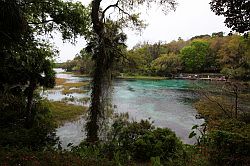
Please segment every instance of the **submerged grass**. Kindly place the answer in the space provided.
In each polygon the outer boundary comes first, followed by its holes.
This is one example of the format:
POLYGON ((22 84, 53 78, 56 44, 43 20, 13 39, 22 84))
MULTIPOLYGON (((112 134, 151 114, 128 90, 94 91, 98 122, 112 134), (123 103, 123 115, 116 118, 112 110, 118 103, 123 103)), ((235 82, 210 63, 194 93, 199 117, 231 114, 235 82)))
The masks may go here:
POLYGON ((55 82, 56 80, 56 85, 61 85, 65 83, 66 81, 66 79, 64 78, 56 78, 55 82))
POLYGON ((73 87, 77 88, 89 85, 89 82, 74 82, 72 83, 65 83, 62 85, 66 88, 70 88, 73 87))
POLYGON ((90 101, 90 98, 89 97, 77 98, 76 98, 72 96, 73 97, 66 97, 61 100, 64 102, 75 102, 86 103, 90 101))
POLYGON ((64 89, 63 91, 62 89, 62 94, 66 95, 67 94, 77 93, 81 94, 89 92, 87 90, 75 89, 64 89))
POLYGON ((65 95, 68 94, 76 93, 80 93, 80 94, 88 92, 89 91, 85 90, 79 89, 80 87, 89 86, 90 83, 88 81, 84 82, 66 82, 66 79, 62 78, 56 78, 56 85, 59 86, 53 89, 64 89, 60 92, 65 95))
POLYGON ((81 87, 88 86, 89 84, 89 82, 77 82, 75 83, 64 83, 63 86, 64 89, 62 90, 62 94, 67 94, 78 93, 83 94, 81 93, 86 93, 89 91, 87 90, 83 90, 79 88, 81 87))
POLYGON ((57 124, 58 125, 60 125, 66 122, 77 120, 80 116, 85 114, 87 110, 87 107, 74 105, 73 104, 69 104, 65 102, 62 102, 57 101, 53 102, 50 102, 49 104, 49 108, 50 108, 52 113, 52 117, 53 117, 57 124))

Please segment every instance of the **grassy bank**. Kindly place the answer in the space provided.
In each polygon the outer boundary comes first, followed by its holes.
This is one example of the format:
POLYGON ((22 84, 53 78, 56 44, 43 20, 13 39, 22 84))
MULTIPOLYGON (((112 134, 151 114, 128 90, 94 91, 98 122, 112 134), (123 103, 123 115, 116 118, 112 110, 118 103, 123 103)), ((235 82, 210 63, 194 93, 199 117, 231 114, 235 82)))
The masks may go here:
POLYGON ((60 88, 60 89, 64 89, 60 92, 65 95, 67 94, 78 93, 86 93, 89 91, 87 90, 83 90, 79 88, 84 87, 91 85, 90 84, 88 81, 82 82, 66 82, 67 80, 63 78, 56 78, 56 85, 61 87, 60 88))
POLYGON ((52 116, 55 121, 58 124, 56 125, 61 125, 66 122, 77 120, 80 116, 85 114, 87 110, 87 107, 74 105, 72 104, 68 104, 65 102, 61 102, 55 101, 57 102, 49 102, 48 105, 52 113, 52 116))

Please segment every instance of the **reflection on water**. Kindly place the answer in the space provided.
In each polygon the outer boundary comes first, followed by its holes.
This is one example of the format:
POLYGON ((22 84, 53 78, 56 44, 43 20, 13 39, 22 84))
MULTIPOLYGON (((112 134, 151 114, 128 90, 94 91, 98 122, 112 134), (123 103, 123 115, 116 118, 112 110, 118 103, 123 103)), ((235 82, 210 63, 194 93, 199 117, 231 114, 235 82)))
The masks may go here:
MULTIPOLYGON (((189 139, 188 136, 193 125, 198 124, 202 124, 204 120, 195 118, 196 112, 191 102, 185 102, 188 101, 192 101, 198 97, 193 90, 197 85, 205 87, 209 86, 203 82, 192 81, 188 80, 161 80, 157 81, 149 80, 116 80, 114 83, 113 102, 118 112, 129 112, 130 118, 136 120, 151 118, 154 122, 154 125, 161 127, 167 127, 171 129, 186 143, 192 143, 195 141, 189 139)), ((57 134, 60 138, 63 147, 69 143, 76 145, 84 138, 84 134, 83 127, 85 123, 84 119, 82 117, 79 121, 71 123, 67 123, 57 129, 57 134)), ((86 94, 79 94, 75 93, 68 95, 64 95, 60 93, 60 90, 54 90, 54 93, 46 92, 45 93, 48 99, 58 101, 63 99, 63 98, 72 96, 77 99, 90 96, 90 92, 86 94)), ((67 79, 67 82, 77 82, 89 80, 91 79, 88 77, 78 77, 71 74, 57 73, 57 77, 67 79)), ((58 68, 56 72, 60 72, 58 68)))
POLYGON ((86 137, 86 134, 84 130, 83 129, 84 124, 85 126, 85 121, 83 117, 78 120, 74 122, 68 122, 63 125, 64 126, 59 127, 56 131, 57 137, 58 135, 60 140, 62 148, 66 148, 69 143, 72 143, 74 145, 79 145, 82 140, 86 137))

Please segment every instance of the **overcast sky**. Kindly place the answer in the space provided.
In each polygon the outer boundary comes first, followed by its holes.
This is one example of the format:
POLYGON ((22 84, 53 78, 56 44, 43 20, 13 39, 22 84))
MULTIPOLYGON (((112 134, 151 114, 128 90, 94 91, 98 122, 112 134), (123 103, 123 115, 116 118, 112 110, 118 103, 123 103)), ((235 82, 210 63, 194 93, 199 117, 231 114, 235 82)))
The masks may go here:
MULTIPOLYGON (((130 49, 137 43, 146 41, 152 43, 160 41, 165 42, 169 42, 173 40, 177 40, 179 36, 180 37, 185 40, 197 35, 210 34, 210 35, 214 32, 218 32, 223 31, 226 35, 231 31, 224 24, 225 17, 220 16, 216 16, 210 9, 209 4, 210 0, 178 0, 179 4, 175 12, 171 12, 167 15, 163 14, 160 9, 152 9, 146 13, 142 13, 142 17, 148 24, 147 28, 139 35, 129 30, 125 30, 128 36, 127 44, 130 49)), ((58 62, 62 62, 73 59, 78 52, 84 47, 85 47, 86 43, 83 39, 79 39, 75 46, 69 43, 63 43, 60 39, 60 37, 55 37, 54 42, 60 51, 60 55, 57 59, 58 62)), ((79 0, 87 4, 91 0, 79 0)), ((102 0, 104 1, 111 2, 106 0, 102 0)))

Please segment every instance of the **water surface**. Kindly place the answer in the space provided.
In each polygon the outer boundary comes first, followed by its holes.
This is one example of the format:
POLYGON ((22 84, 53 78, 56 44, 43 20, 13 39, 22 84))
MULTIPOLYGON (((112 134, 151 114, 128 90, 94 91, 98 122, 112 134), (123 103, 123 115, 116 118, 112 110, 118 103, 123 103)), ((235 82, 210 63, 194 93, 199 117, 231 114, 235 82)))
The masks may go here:
MULTIPOLYGON (((203 81, 202 82, 189 80, 117 80, 114 81, 113 102, 117 112, 128 112, 131 119, 138 121, 149 118, 153 121, 155 126, 162 127, 167 127, 176 132, 177 136, 181 138, 186 143, 194 143, 195 140, 188 139, 188 136, 193 125, 201 124, 205 121, 202 119, 196 119, 195 116, 198 113, 192 105, 194 100, 199 96, 195 93, 197 86, 204 87, 208 86, 209 84, 203 81)), ((75 145, 79 144, 81 140, 86 136, 83 128, 85 121, 82 117, 81 119, 75 122, 67 123, 57 129, 57 134, 59 137, 63 147, 65 147, 68 143, 72 143, 75 145)), ((60 93, 60 88, 51 92, 45 92, 44 94, 49 100, 59 101, 66 97, 72 97, 77 98, 88 97, 90 96, 90 92, 86 94, 78 94, 76 93, 68 95, 64 95, 60 93)), ((67 82, 77 82, 89 80, 91 79, 88 77, 80 77, 69 74, 64 74, 57 70, 57 77, 67 79, 67 82)))

